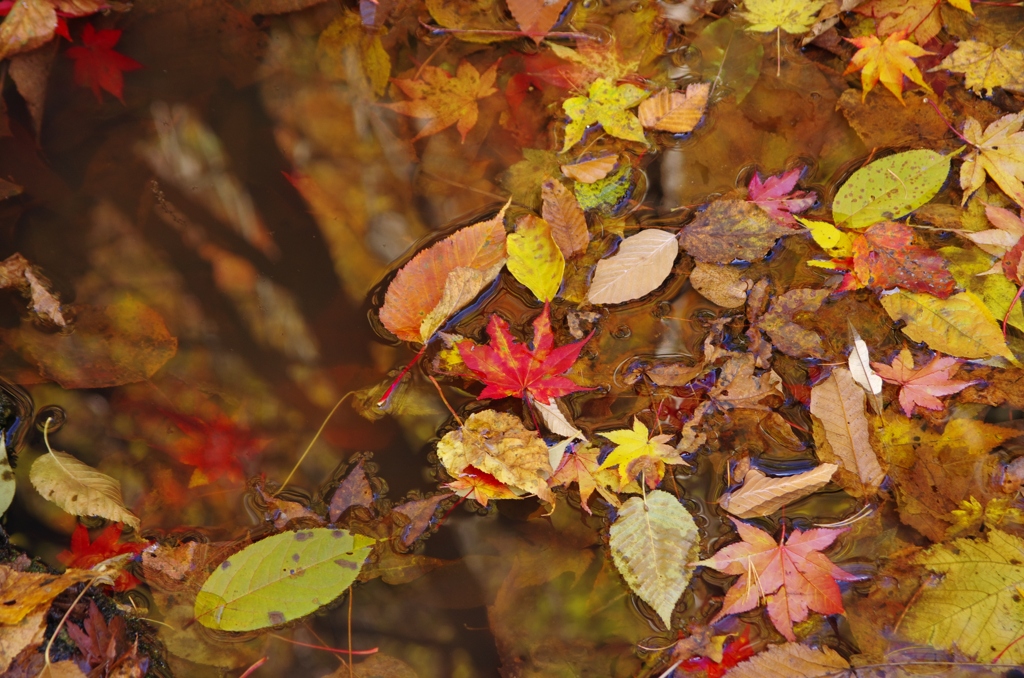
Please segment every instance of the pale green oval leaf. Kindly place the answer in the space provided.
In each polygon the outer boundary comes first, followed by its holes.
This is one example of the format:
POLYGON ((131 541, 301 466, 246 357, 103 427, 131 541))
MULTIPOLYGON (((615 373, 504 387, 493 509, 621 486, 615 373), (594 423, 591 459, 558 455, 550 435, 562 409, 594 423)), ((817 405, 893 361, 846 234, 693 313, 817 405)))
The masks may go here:
POLYGON ((690 514, 673 495, 658 489, 648 493, 645 498, 633 497, 624 503, 610 529, 610 547, 614 564, 632 590, 655 610, 667 627, 671 629, 671 616, 676 603, 690 581, 692 569, 687 565, 696 558, 699 538, 697 527, 690 514))
POLYGON ((833 204, 833 214, 836 225, 854 229, 862 229, 885 220, 894 220, 906 215, 928 202, 936 195, 946 181, 950 166, 950 156, 944 156, 932 150, 920 149, 896 154, 876 161, 856 171, 838 191, 833 204))
POLYGON ((340 529, 318 528, 274 535, 253 544, 227 558, 206 581, 196 597, 195 619, 207 627, 227 631, 249 631, 283 624, 310 614, 340 596, 356 579, 375 540, 340 529))

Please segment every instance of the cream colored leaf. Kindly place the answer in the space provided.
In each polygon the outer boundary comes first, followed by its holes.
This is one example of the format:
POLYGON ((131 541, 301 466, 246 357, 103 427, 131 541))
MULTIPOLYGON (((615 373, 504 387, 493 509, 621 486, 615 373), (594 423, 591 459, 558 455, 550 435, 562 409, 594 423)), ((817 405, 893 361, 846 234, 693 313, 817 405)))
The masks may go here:
POLYGON ((557 398, 552 398, 550 402, 546 404, 537 399, 531 399, 532 403, 539 413, 543 422, 551 433, 565 438, 585 440, 585 435, 571 423, 561 409, 557 398))
POLYGON ((17 0, 10 8, 9 12, 0 27, 0 59, 37 48, 53 38, 58 22, 57 13, 52 3, 47 0, 17 0))
POLYGON ((690 274, 690 283, 695 290, 714 304, 727 308, 737 308, 743 306, 747 299, 747 292, 752 288, 753 283, 744 277, 745 271, 737 267, 733 266, 697 262, 695 268, 690 274))
POLYGON ((868 488, 877 489, 885 475, 871 446, 865 406, 865 393, 855 382, 848 369, 838 367, 833 370, 829 378, 813 387, 811 393, 810 412, 822 422, 827 440, 843 468, 855 473, 868 488))
POLYGON ((637 299, 652 291, 662 284, 671 272, 679 249, 678 241, 673 234, 655 229, 648 229, 624 239, 621 243, 618 251, 611 257, 598 262, 588 294, 588 301, 595 304, 615 304, 637 299))
POLYGON ((471 302, 484 287, 495 279, 505 263, 504 258, 489 269, 483 271, 468 267, 458 267, 449 272, 445 284, 442 298, 424 319, 420 327, 421 336, 426 340, 453 314, 471 302))
POLYGON ((667 627, 671 629, 671 617, 677 601, 690 581, 692 569, 687 565, 696 558, 699 544, 699 533, 691 515, 671 493, 655 490, 646 494, 645 498, 633 497, 624 503, 610 529, 609 544, 614 564, 632 590, 655 610, 667 627))
POLYGON ((960 186, 964 190, 962 204, 966 203, 970 196, 984 184, 986 173, 1016 204, 1024 206, 1024 155, 1024 112, 1004 116, 988 125, 982 132, 982 124, 969 116, 963 126, 963 135, 973 148, 964 156, 960 174, 960 186))
POLYGON ((618 162, 618 154, 609 154, 571 164, 561 165, 560 168, 565 176, 581 183, 590 184, 605 178, 614 169, 618 162))
POLYGON ((766 650, 739 664, 725 674, 725 678, 823 678, 827 676, 831 678, 851 678, 854 674, 850 671, 843 671, 850 668, 850 664, 840 655, 829 647, 814 649, 800 643, 792 642, 771 646, 766 650))
POLYGON ((638 109, 638 117, 645 128, 669 132, 675 134, 691 132, 704 116, 711 87, 711 83, 695 83, 689 85, 685 92, 662 90, 642 102, 638 109))
POLYGON ((85 464, 69 454, 59 451, 52 451, 36 459, 30 470, 30 479, 33 485, 42 496, 72 515, 101 517, 116 522, 122 522, 136 529, 140 526, 139 518, 126 508, 123 501, 119 481, 85 464))
POLYGON ((747 471, 741 487, 727 494, 719 501, 719 505, 731 514, 743 519, 770 515, 782 507, 808 496, 826 485, 839 466, 833 464, 822 464, 812 470, 791 476, 775 478, 769 477, 757 469, 751 469, 747 471))
POLYGON ((879 414, 881 409, 879 396, 882 392, 883 379, 875 373, 870 364, 870 357, 867 345, 851 323, 849 327, 853 346, 848 359, 848 365, 851 375, 856 383, 862 387, 869 395, 873 396, 872 402, 879 414))

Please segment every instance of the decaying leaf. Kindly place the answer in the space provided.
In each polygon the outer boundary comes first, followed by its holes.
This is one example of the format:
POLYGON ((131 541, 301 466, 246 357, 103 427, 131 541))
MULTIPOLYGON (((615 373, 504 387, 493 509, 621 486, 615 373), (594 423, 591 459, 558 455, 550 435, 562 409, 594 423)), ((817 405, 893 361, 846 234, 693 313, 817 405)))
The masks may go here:
POLYGON ((755 203, 739 200, 720 200, 713 202, 680 232, 680 243, 685 251, 701 262, 728 264, 737 260, 755 262, 764 258, 780 237, 798 232, 780 224, 755 203))
POLYGON ((561 285, 565 264, 565 260, 553 236, 552 228, 545 220, 532 215, 527 215, 516 221, 516 232, 507 236, 508 270, 516 279, 523 284, 541 301, 550 302, 556 295, 561 285))
POLYGON ((542 183, 542 217, 550 225, 551 235, 564 257, 568 259, 585 253, 590 241, 590 237, 585 217, 574 195, 560 182, 547 176, 542 183))
POLYGON ((329 506, 329 518, 331 523, 335 523, 347 509, 353 506, 369 506, 373 500, 373 493, 363 468, 362 462, 358 462, 349 472, 332 496, 329 506))
POLYGON ((1024 91, 1024 52, 1006 45, 995 47, 976 40, 960 40, 954 51, 946 56, 940 64, 932 70, 946 69, 964 75, 964 85, 979 95, 990 93, 997 87, 1013 91, 1024 91))
POLYGON ((588 301, 595 304, 615 304, 639 298, 659 287, 669 275, 678 253, 679 243, 673 234, 656 229, 647 229, 622 240, 619 249, 613 256, 598 262, 587 297, 588 301))
POLYGON ((745 271, 738 267, 697 262, 696 266, 690 274, 689 280, 694 289, 707 299, 715 304, 724 308, 737 308, 743 306, 747 300, 747 293, 754 283, 744 278, 745 271))
POLYGON ((0 59, 37 48, 53 38, 57 27, 58 17, 53 3, 48 0, 16 0, 0 27, 0 59))
POLYGON ((906 416, 911 416, 916 405, 931 410, 941 410, 945 407, 937 397, 957 393, 978 381, 958 381, 951 378, 958 368, 961 362, 953 358, 936 355, 927 365, 915 370, 913 354, 907 349, 903 349, 890 365, 879 363, 871 363, 881 378, 888 382, 900 385, 899 402, 906 416))
POLYGON ((901 223, 886 221, 869 227, 864 233, 855 236, 852 244, 853 272, 860 284, 876 289, 884 290, 896 287, 912 292, 923 292, 942 299, 947 298, 957 286, 955 280, 946 268, 946 262, 941 256, 928 248, 913 244, 913 232, 911 228, 901 223))
POLYGON ((635 115, 628 110, 638 105, 647 96, 647 92, 631 84, 617 85, 607 78, 599 78, 591 84, 587 96, 570 97, 563 104, 563 108, 570 120, 565 129, 565 137, 562 152, 567 151, 582 139, 587 127, 599 123, 607 134, 626 140, 646 144, 643 128, 635 115))
POLYGON ((42 275, 39 270, 20 254, 15 253, 0 263, 0 289, 12 288, 17 290, 25 297, 30 300, 30 309, 40 317, 45 318, 59 327, 67 326, 67 322, 62 313, 60 300, 49 288, 49 283, 42 275))
POLYGON ((689 85, 685 92, 679 91, 661 90, 643 101, 638 108, 638 117, 644 128, 678 134, 691 132, 703 118, 710 90, 710 83, 695 83, 689 85))
POLYGON ((988 125, 982 132, 982 124, 969 116, 963 126, 963 135, 973 147, 964 157, 960 175, 960 186, 964 191, 962 204, 966 203, 970 196, 982 186, 987 175, 1018 205, 1024 206, 1024 155, 1024 112, 1004 116, 988 125))
POLYGON ((688 566, 697 553, 699 542, 698 529, 689 513, 672 494, 654 489, 643 498, 632 497, 622 505, 610 530, 609 544, 614 564, 632 590, 655 610, 667 628, 672 628, 671 617, 676 603, 689 582, 693 572, 688 566))
POLYGON ((844 669, 850 669, 850 664, 834 650, 826 646, 816 649, 803 644, 790 642, 783 644, 769 646, 768 649, 741 663, 726 674, 726 678, 825 678, 845 678, 847 674, 844 669))
POLYGON ((209 628, 227 631, 248 631, 281 625, 310 614, 339 596, 355 581, 374 543, 374 539, 340 529, 318 528, 310 530, 280 533, 257 542, 232 555, 219 564, 197 595, 195 603, 195 620, 209 628))
POLYGON ((757 469, 749 469, 743 479, 743 483, 741 487, 723 496, 717 504, 733 515, 744 519, 770 515, 781 508, 812 494, 826 485, 839 466, 833 464, 822 464, 814 469, 794 475, 775 478, 769 477, 757 469))
POLYGON ((512 415, 491 410, 471 414, 460 429, 448 433, 437 444, 438 458, 450 474, 457 478, 468 467, 472 467, 492 476, 502 483, 527 491, 550 503, 554 501, 546 482, 553 472, 549 460, 548 447, 535 431, 527 430, 519 419, 512 415))
POLYGON ((812 388, 810 410, 822 423, 825 437, 842 467, 855 474, 869 491, 877 489, 885 474, 871 445, 868 422, 865 409, 865 392, 855 383, 848 369, 836 367, 828 378, 812 388))
MULTIPOLYGON (((495 217, 460 230, 431 247, 421 251, 398 272, 388 288, 383 306, 380 311, 380 320, 388 330, 404 341, 425 342, 430 336, 423 336, 422 331, 438 323, 434 320, 424 326, 424 321, 443 300, 450 274, 457 268, 464 267, 496 275, 505 260, 506 235, 503 223, 506 205, 495 217)), ((457 299, 462 300, 466 295, 458 294, 457 299)))
POLYGON ((46 618, 48 610, 39 609, 15 624, 6 624, 3 633, 0 637, 0 672, 6 672, 18 655, 27 648, 38 647, 43 643, 46 626, 46 618))
POLYGON ((1007 347, 998 323, 983 302, 971 292, 963 292, 942 300, 930 295, 897 290, 881 297, 881 303, 893 321, 902 321, 906 323, 902 331, 914 341, 926 343, 934 350, 961 358, 983 358, 993 356, 1001 356, 1013 361, 1013 356, 1007 347))
POLYGON ((798 314, 816 312, 831 293, 826 289, 793 289, 778 297, 767 312, 758 322, 757 326, 768 334, 777 349, 790 356, 800 358, 807 357, 820 358, 824 357, 824 349, 820 335, 816 332, 805 328, 797 323, 798 314))
POLYGON ((471 63, 464 61, 459 64, 454 77, 441 68, 424 64, 420 70, 420 79, 393 79, 394 84, 411 99, 383 105, 398 113, 428 121, 412 140, 415 141, 455 125, 463 141, 476 124, 478 116, 478 100, 491 95, 497 91, 493 86, 496 78, 497 64, 493 65, 481 74, 471 63))
POLYGON ((86 570, 70 569, 59 575, 30 572, 20 572, 6 565, 0 565, 0 625, 10 625, 17 624, 41 607, 45 606, 69 587, 78 583, 96 578, 97 574, 86 570))
POLYGON ((428 528, 440 503, 453 495, 442 493, 424 499, 412 500, 394 507, 393 511, 406 516, 411 521, 401 530, 400 541, 404 547, 411 546, 428 528))
POLYGON ((1024 664, 1024 647, 1017 641, 1024 633, 1024 609, 1020 604, 1020 588, 1024 573, 1021 555, 1024 551, 1024 539, 998 530, 991 530, 986 540, 962 539, 934 546, 917 557, 916 562, 943 576, 937 583, 924 586, 920 595, 909 609, 900 628, 900 634, 913 641, 948 650, 955 649, 984 663, 992 662, 1007 665, 1024 664))
POLYGON ((33 485, 42 496, 72 515, 101 517, 116 522, 122 522, 139 529, 140 519, 125 507, 119 481, 83 463, 71 455, 64 452, 54 450, 37 458, 30 470, 30 479, 33 485))
POLYGON ((859 230, 883 221, 898 219, 913 211, 933 198, 943 186, 949 173, 950 158, 930 150, 913 150, 892 155, 875 161, 856 171, 840 188, 836 195, 832 208, 836 225, 859 230))

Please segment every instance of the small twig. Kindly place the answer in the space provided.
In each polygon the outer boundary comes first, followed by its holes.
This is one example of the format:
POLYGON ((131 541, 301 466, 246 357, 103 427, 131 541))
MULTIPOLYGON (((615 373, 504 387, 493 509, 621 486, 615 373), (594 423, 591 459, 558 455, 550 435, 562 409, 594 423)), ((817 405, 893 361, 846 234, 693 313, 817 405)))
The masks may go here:
POLYGON ((460 427, 464 427, 464 423, 458 414, 449 403, 446 398, 441 387, 433 375, 427 374, 428 378, 434 385, 441 399, 448 410, 460 427))
POLYGON ((295 464, 282 484, 271 496, 277 497, 291 479, 322 433, 331 418, 346 398, 355 393, 355 391, 350 391, 340 398, 339 400, 330 411, 303 453, 295 464))

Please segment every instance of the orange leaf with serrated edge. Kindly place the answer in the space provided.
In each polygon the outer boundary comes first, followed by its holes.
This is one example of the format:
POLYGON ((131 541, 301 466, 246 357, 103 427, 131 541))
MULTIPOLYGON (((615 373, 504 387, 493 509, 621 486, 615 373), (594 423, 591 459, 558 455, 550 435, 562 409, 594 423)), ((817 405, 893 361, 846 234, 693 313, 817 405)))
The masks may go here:
POLYGON ((942 299, 948 298, 956 286, 956 282, 945 266, 945 260, 930 249, 913 244, 913 230, 904 224, 895 222, 884 222, 870 227, 863 234, 854 236, 852 247, 855 277, 865 286, 882 290, 897 287, 910 291, 927 293, 942 299))
POLYGON ((525 35, 531 38, 539 44, 555 24, 569 0, 508 0, 507 4, 510 11, 525 35))
POLYGON ((898 31, 886 37, 884 43, 875 35, 846 39, 859 48, 843 75, 861 71, 862 89, 862 101, 879 81, 902 102, 903 80, 904 75, 931 93, 931 88, 924 82, 922 74, 912 60, 931 53, 905 39, 907 35, 906 31, 898 31))
POLYGON ((890 365, 872 362, 872 366, 880 377, 887 382, 900 385, 899 402, 905 414, 911 416, 915 405, 932 410, 941 410, 945 407, 938 397, 957 393, 978 381, 958 381, 951 378, 959 367, 961 361, 947 356, 936 355, 930 363, 915 370, 913 356, 908 349, 903 349, 890 365))
POLYGON ((491 271, 505 259, 506 235, 503 223, 506 205, 494 218, 466 227, 419 253, 397 273, 388 288, 379 316, 385 327, 400 339, 415 342, 423 342, 430 338, 422 336, 421 329, 424 320, 442 300, 449 274, 457 268, 463 267, 483 271, 491 271))
POLYGON ((542 185, 542 216, 551 228, 551 235, 561 252, 567 259, 585 252, 590 241, 590 236, 584 214, 575 196, 557 180, 547 176, 542 185))
POLYGON ((455 124, 463 141, 476 124, 478 113, 477 101, 496 92, 493 86, 497 71, 496 63, 482 74, 470 63, 463 61, 459 65, 454 77, 444 70, 433 66, 424 66, 419 79, 393 79, 393 83, 411 100, 382 105, 401 114, 430 121, 413 137, 413 141, 435 134, 455 124))
POLYGON ((796 641, 793 625, 806 619, 811 610, 825 615, 844 612, 838 581, 853 581, 859 578, 834 565, 821 551, 831 545, 845 530, 819 528, 806 531, 795 529, 787 538, 784 530, 778 544, 767 532, 732 518, 742 541, 725 547, 709 558, 695 563, 728 574, 741 576, 726 593, 723 606, 712 623, 728 615, 749 611, 765 600, 771 621, 787 640, 796 641))

